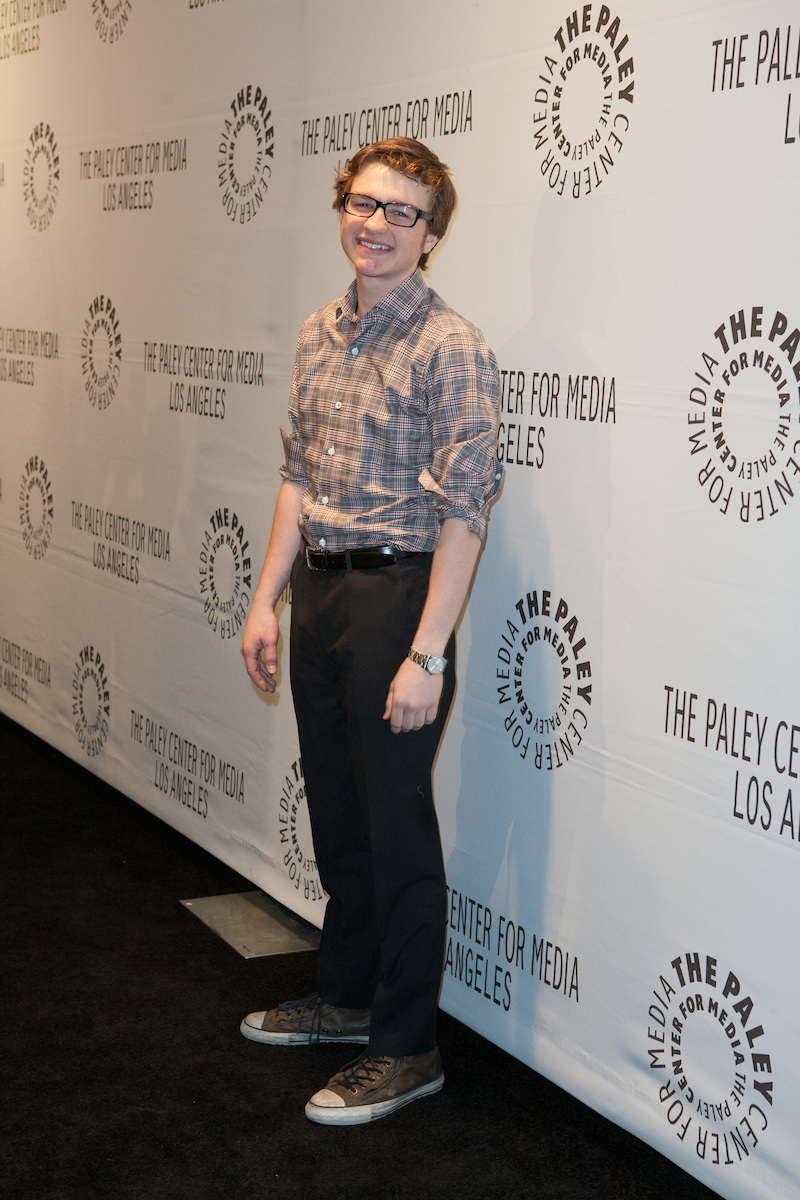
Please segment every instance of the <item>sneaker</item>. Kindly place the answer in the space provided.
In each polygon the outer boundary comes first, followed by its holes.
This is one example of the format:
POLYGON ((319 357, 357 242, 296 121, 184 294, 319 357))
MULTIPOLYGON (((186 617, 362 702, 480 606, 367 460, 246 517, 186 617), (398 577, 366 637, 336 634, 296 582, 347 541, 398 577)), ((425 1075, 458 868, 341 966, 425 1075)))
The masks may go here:
POLYGON ((324 1002, 315 994, 302 999, 279 1004, 275 1009, 247 1014, 239 1029, 247 1039, 272 1044, 307 1044, 323 1042, 369 1043, 370 1011, 335 1007, 324 1002))
POLYGON ((325 1124, 346 1125, 366 1123, 388 1115, 413 1100, 438 1092, 444 1085, 444 1075, 438 1048, 426 1053, 402 1057, 388 1057, 365 1052, 331 1079, 325 1088, 315 1094, 305 1107, 306 1116, 312 1121, 325 1124))

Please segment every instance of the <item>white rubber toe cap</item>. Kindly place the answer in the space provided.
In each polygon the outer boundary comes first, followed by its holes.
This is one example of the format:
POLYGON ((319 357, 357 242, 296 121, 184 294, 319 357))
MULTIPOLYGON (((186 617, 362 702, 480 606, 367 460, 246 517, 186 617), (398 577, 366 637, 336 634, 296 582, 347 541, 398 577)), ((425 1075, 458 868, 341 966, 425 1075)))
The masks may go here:
POLYGON ((261 1030, 263 1026, 264 1019, 266 1015, 266 1011, 260 1011, 248 1014, 244 1019, 243 1023, 253 1028, 261 1030))
POLYGON ((329 1108, 342 1108, 346 1106, 343 1098, 337 1094, 326 1088, 319 1091, 312 1097, 310 1103, 315 1106, 329 1108))

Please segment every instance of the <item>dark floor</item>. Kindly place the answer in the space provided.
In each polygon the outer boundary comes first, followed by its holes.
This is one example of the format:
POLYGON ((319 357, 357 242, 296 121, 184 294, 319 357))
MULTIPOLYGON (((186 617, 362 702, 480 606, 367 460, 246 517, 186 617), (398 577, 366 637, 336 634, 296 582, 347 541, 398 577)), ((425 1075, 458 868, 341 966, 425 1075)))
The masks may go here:
POLYGON ((242 1014, 314 990, 314 953, 245 961, 178 903, 183 898, 250 890, 252 885, 128 799, 0 715, 0 777, 3 789, 2 842, 4 1003, 2 1084, 5 1113, 0 1195, 15 1199, 91 1200, 327 1199, 406 1200, 534 1197, 549 1200, 710 1200, 716 1195, 642 1143, 443 1013, 440 1042, 448 1076, 444 1091, 369 1126, 337 1129, 310 1124, 302 1113, 306 1098, 343 1064, 342 1047, 272 1048, 247 1042, 237 1031, 242 1014))

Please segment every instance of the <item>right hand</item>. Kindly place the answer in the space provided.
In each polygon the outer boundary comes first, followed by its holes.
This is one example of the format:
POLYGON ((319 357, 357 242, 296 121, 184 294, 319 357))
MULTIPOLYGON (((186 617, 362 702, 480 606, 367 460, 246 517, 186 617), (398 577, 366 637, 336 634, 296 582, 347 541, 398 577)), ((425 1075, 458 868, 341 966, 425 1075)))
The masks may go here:
POLYGON ((267 605, 263 608, 253 607, 246 623, 240 650, 245 662, 247 673, 254 684, 263 692, 273 693, 277 687, 275 677, 278 665, 277 646, 279 631, 278 621, 272 608, 267 605))

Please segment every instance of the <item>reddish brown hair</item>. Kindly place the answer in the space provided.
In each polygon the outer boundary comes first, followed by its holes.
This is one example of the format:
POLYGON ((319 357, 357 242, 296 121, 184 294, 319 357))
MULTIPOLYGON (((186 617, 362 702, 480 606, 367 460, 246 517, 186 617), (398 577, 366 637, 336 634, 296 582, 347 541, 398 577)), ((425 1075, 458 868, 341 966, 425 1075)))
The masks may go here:
MULTIPOLYGON (((342 212, 344 197, 351 189, 352 182, 361 170, 375 161, 395 170, 420 184, 432 189, 430 232, 439 238, 444 236, 457 201, 456 193, 447 166, 423 143, 409 138, 399 137, 383 140, 362 148, 346 162, 344 168, 337 173, 334 185, 335 192, 334 209, 342 212)), ((420 258, 418 266, 424 271, 429 256, 426 252, 420 258)))

